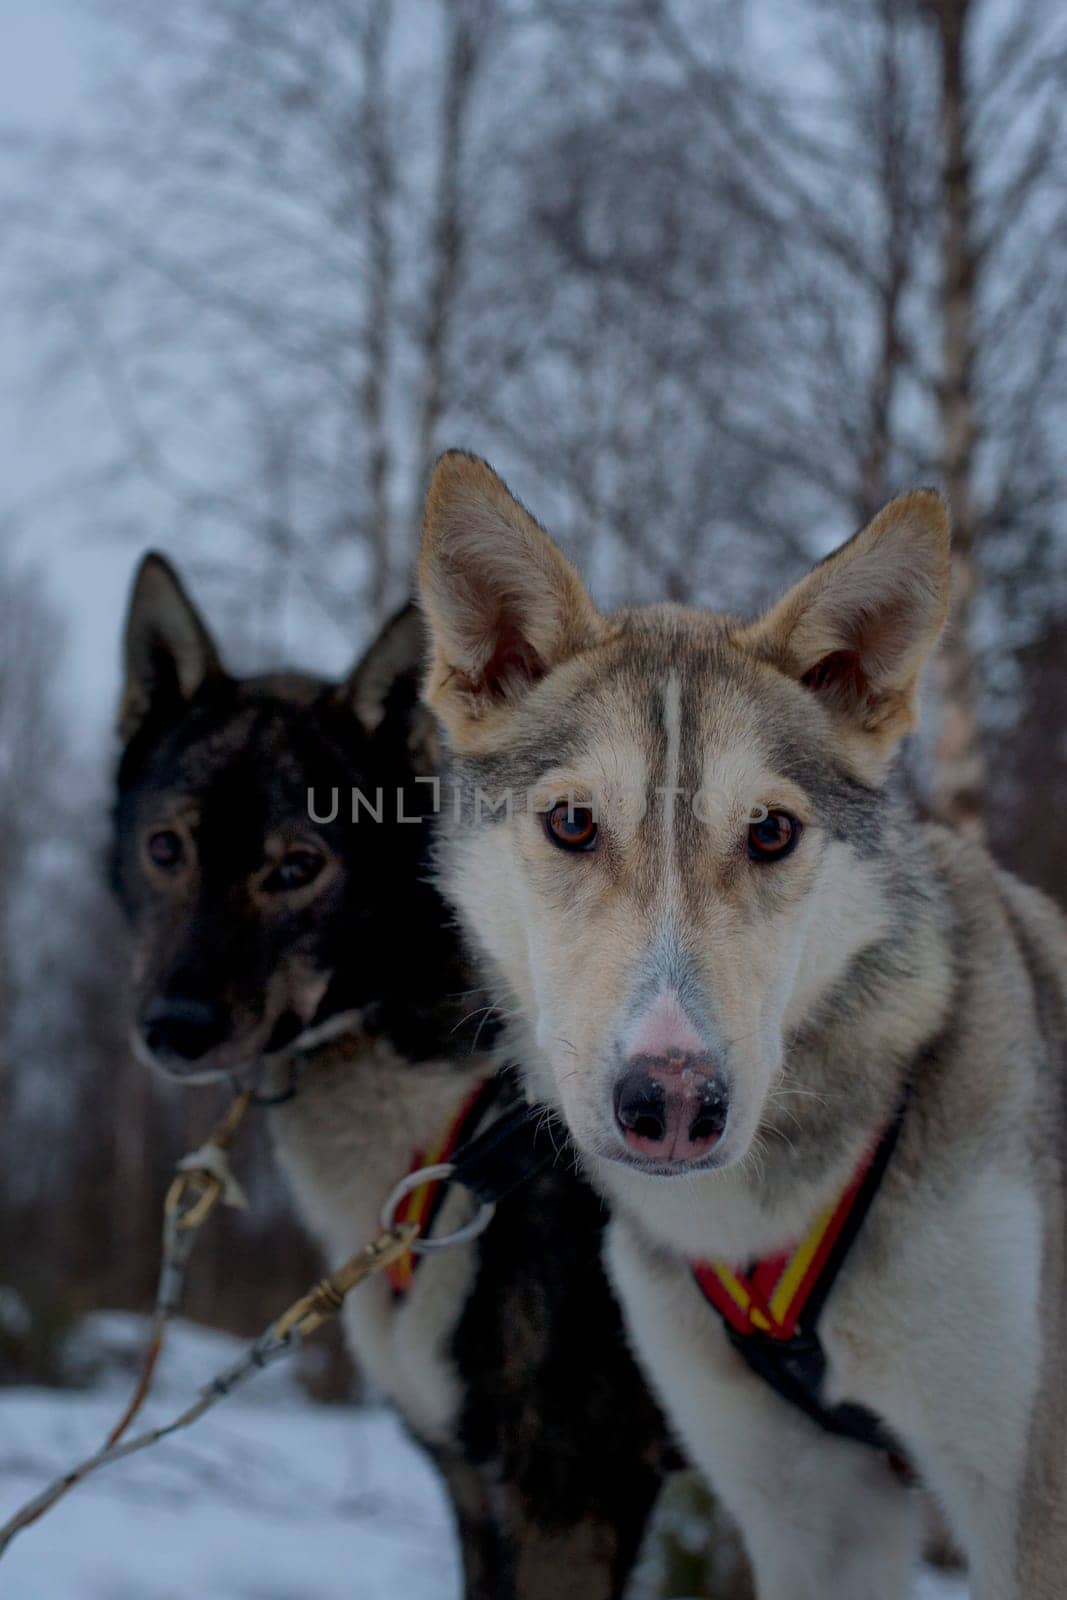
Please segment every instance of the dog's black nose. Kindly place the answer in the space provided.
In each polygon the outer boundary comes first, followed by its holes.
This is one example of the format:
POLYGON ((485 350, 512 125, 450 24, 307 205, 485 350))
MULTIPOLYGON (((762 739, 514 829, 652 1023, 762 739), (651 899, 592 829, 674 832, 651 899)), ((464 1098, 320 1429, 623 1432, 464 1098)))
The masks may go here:
POLYGON ((665 1138, 667 1123, 666 1094, 662 1083, 643 1070, 629 1072, 617 1083, 615 1091, 615 1111, 620 1127, 642 1139, 658 1142, 665 1138))
POLYGON ((680 1167, 701 1159, 716 1145, 724 1130, 728 1112, 727 1095, 721 1078, 711 1057, 701 1055, 668 1057, 641 1056, 632 1062, 616 1083, 614 1099, 616 1121, 628 1147, 639 1154, 680 1167))
POLYGON ((156 997, 146 1008, 142 1028, 145 1043, 154 1056, 187 1062, 198 1061, 227 1036, 228 1024, 221 1007, 202 999, 179 995, 156 997))

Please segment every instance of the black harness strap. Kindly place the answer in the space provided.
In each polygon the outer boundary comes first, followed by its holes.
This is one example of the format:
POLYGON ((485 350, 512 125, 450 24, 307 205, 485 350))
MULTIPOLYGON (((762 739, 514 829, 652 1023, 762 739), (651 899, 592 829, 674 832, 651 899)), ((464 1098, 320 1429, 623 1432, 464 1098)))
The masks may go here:
MULTIPOLYGON (((502 1094, 505 1085, 502 1074, 498 1072, 487 1079, 467 1115, 463 1132, 473 1135, 502 1094)), ((421 1228, 425 1236, 432 1236, 437 1217, 445 1201, 450 1184, 456 1180, 458 1173, 454 1173, 452 1177, 437 1185, 421 1228)), ((451 1158, 453 1165, 462 1159, 464 1151, 480 1141, 468 1139, 451 1158)), ((494 1123, 480 1138, 486 1138, 498 1124, 494 1123)))
MULTIPOLYGON (((448 1182, 458 1182, 484 1203, 495 1203, 503 1200, 557 1160, 565 1144, 565 1135, 543 1105, 531 1105, 523 1101, 509 1108, 483 1132, 464 1144, 452 1157, 454 1172, 448 1182)), ((505 1073, 499 1073, 490 1082, 499 1094, 507 1081, 505 1073)))

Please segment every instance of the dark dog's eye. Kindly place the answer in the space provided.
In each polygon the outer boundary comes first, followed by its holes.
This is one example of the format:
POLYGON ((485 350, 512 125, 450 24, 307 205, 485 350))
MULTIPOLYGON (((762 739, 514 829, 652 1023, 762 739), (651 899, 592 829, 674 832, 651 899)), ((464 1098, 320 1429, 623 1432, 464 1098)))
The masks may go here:
POLYGON ((173 870, 181 864, 185 855, 185 848, 181 835, 172 829, 162 829, 154 832, 148 836, 145 848, 150 859, 156 866, 165 870, 173 870))
POLYGON ((591 849, 595 843, 598 832, 598 825, 594 811, 591 807, 575 806, 563 801, 555 806, 545 815, 545 828, 552 842, 563 849, 578 851, 591 849))
POLYGON ((264 880, 263 886, 269 893, 282 893, 294 891, 310 884, 319 876, 325 864, 324 859, 318 852, 304 848, 295 848, 290 850, 264 880))
POLYGON ((767 863, 780 860, 792 852, 799 837, 801 824, 786 811, 769 811, 761 821, 751 823, 748 830, 748 855, 751 860, 761 863, 767 863))

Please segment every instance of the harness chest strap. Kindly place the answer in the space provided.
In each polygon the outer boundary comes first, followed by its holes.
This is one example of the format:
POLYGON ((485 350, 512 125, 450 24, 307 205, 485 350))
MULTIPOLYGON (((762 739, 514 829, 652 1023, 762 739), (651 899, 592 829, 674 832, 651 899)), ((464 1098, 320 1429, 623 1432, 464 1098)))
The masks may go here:
POLYGON ((820 1398, 826 1363, 816 1328, 822 1309, 879 1188, 898 1139, 906 1105, 905 1094, 892 1118, 866 1151, 844 1192, 818 1216, 806 1236, 794 1247, 754 1263, 744 1272, 718 1260, 692 1261, 689 1266, 698 1288, 724 1321, 728 1337, 753 1370, 794 1405, 798 1406, 828 1431, 882 1448, 899 1457, 899 1447, 872 1413, 856 1405, 825 1406, 820 1398))
MULTIPOLYGON (((409 1173, 449 1162, 462 1143, 471 1135, 499 1093, 500 1083, 496 1075, 481 1080, 472 1088, 435 1140, 426 1149, 413 1152, 409 1173)), ((433 1178, 413 1189, 400 1200, 395 1212, 395 1224, 415 1224, 423 1238, 430 1233, 445 1198, 449 1179, 433 1178)), ((394 1295, 401 1296, 410 1291, 421 1256, 410 1249, 385 1270, 394 1295)))
MULTIPOLYGON (((879 1188, 897 1142, 908 1099, 906 1090, 893 1117, 867 1150, 841 1196, 821 1214, 797 1246, 755 1263, 744 1272, 717 1260, 689 1262, 695 1283, 723 1320, 729 1338, 751 1369, 781 1395, 827 1431, 885 1451, 903 1476, 910 1475, 897 1442, 874 1414, 858 1404, 825 1405, 821 1394, 827 1361, 816 1331, 820 1313, 879 1188)), ((426 1168, 452 1168, 406 1190, 389 1209, 390 1225, 413 1224, 424 1241, 430 1233, 451 1182, 459 1182, 490 1207, 557 1158, 557 1135, 542 1109, 520 1104, 507 1111, 476 1137, 471 1137, 504 1086, 501 1073, 475 1084, 430 1148, 413 1154, 409 1178, 426 1168)), ((401 1297, 411 1290, 420 1255, 410 1249, 386 1270, 395 1296, 401 1297)))

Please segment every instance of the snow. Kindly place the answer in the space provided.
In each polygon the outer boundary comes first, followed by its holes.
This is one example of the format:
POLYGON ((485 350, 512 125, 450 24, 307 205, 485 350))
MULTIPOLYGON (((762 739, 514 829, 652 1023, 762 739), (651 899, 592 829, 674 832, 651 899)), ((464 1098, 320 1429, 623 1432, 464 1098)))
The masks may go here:
MULTIPOLYGON (((318 1406, 303 1395, 284 1364, 266 1371, 191 1430, 82 1484, 40 1522, 20 1535, 0 1562, 0 1596, 14 1600, 205 1600, 459 1600, 460 1574, 447 1503, 432 1468, 390 1413, 375 1407, 318 1406)), ((145 1326, 138 1319, 114 1313, 88 1318, 71 1352, 73 1369, 93 1381, 87 1390, 14 1389, 0 1392, 0 1522, 49 1479, 98 1446, 125 1399, 145 1326)), ((241 1347, 228 1337, 179 1323, 160 1367, 149 1419, 162 1420, 185 1404, 197 1386, 229 1362, 241 1347)), ((963 1586, 929 1576, 916 1590, 916 1600, 967 1600, 963 1586)))
MULTIPOLYGON (((25 1600, 233 1600, 453 1600, 459 1594, 459 1571, 446 1500, 432 1469, 391 1414, 381 1409, 315 1405, 300 1392, 283 1363, 262 1374, 193 1429, 80 1485, 39 1524, 19 1535, 0 1563, 0 1595, 25 1600)), ((89 1391, 24 1389, 0 1392, 0 1520, 55 1475, 98 1446, 130 1390, 128 1366, 144 1335, 138 1319, 114 1315, 95 1319, 73 1354, 76 1367, 92 1362, 102 1341, 110 1358, 89 1391)), ((225 1336, 178 1324, 162 1363, 148 1420, 161 1421, 184 1405, 200 1384, 232 1360, 241 1347, 225 1336)))

